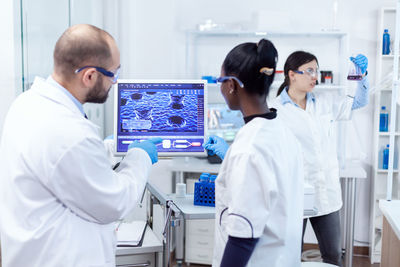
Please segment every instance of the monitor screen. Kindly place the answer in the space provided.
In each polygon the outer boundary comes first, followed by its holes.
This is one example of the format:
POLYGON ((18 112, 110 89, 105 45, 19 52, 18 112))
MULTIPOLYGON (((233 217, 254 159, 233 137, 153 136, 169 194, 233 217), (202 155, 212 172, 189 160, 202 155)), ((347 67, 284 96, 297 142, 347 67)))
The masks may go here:
POLYGON ((116 155, 122 155, 126 153, 130 143, 137 140, 139 141, 154 137, 161 137, 163 140, 161 144, 157 145, 159 156, 206 156, 206 152, 202 146, 204 142, 206 134, 207 126, 206 113, 207 85, 206 81, 200 80, 169 80, 165 81, 153 80, 119 80, 115 86, 115 103, 114 134, 116 155))

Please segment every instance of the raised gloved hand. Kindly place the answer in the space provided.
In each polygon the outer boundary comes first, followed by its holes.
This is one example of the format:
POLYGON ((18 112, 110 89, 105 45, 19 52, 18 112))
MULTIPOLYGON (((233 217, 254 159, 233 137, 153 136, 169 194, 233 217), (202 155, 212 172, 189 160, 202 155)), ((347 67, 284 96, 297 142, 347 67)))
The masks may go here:
POLYGON ((162 139, 160 138, 151 138, 147 140, 141 142, 137 141, 132 142, 128 147, 128 150, 132 148, 140 148, 146 151, 148 154, 152 162, 152 164, 156 163, 158 160, 158 154, 156 144, 158 144, 162 142, 162 139))
POLYGON ((361 54, 359 54, 355 57, 350 57, 350 59, 355 65, 359 67, 363 75, 364 74, 365 74, 367 70, 368 65, 368 61, 367 57, 361 54))
POLYGON ((206 143, 203 144, 203 146, 207 151, 210 156, 214 155, 215 154, 221 158, 223 160, 227 151, 229 147, 229 146, 225 141, 223 138, 216 136, 212 135, 214 136, 210 136, 206 143))

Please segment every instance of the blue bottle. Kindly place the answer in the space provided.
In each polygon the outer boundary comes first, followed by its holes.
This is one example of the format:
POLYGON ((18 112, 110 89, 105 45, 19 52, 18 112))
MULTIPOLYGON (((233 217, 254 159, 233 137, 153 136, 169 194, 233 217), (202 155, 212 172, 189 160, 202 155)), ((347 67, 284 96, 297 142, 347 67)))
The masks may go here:
POLYGON ((386 106, 382 106, 381 109, 380 116, 379 127, 379 131, 382 132, 388 132, 388 129, 389 115, 386 109, 386 106))
POLYGON ((388 169, 389 157, 389 144, 387 144, 386 148, 383 149, 383 162, 382 169, 388 169))
POLYGON ((382 54, 384 55, 388 55, 390 52, 390 36, 388 32, 388 29, 384 29, 383 39, 382 54))

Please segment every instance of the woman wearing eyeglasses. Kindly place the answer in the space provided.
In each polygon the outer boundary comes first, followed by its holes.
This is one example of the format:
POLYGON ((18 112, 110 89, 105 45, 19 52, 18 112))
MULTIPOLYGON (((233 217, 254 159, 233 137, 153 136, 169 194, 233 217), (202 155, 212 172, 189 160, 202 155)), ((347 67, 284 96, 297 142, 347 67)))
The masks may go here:
MULTIPOLYGON (((277 109, 280 116, 292 130, 301 144, 303 153, 305 174, 304 181, 314 186, 316 199, 317 216, 309 218, 317 238, 323 261, 341 267, 342 259, 339 211, 342 205, 341 190, 339 179, 339 166, 336 149, 336 137, 334 129, 335 121, 351 119, 352 110, 365 106, 368 102, 368 92, 369 88, 367 74, 368 59, 362 55, 350 59, 361 69, 363 76, 362 80, 358 82, 358 86, 355 96, 344 96, 335 98, 331 95, 313 91, 318 79, 318 59, 313 55, 303 51, 296 51, 287 58, 284 67, 285 80, 278 90, 278 96, 273 105, 277 109)), ((303 221, 303 237, 306 226, 307 219, 303 221)))
POLYGON ((243 266, 300 267, 301 224, 303 217, 303 165, 300 147, 294 135, 277 116, 276 110, 268 107, 266 100, 270 86, 273 81, 277 59, 277 51, 270 41, 263 39, 257 43, 243 43, 232 49, 226 57, 221 68, 221 76, 218 80, 221 84, 221 92, 230 109, 241 111, 245 124, 237 134, 234 142, 230 147, 219 137, 211 137, 204 146, 210 153, 214 153, 224 159, 216 182, 216 201, 215 240, 213 266, 223 267, 232 266, 239 267, 243 266))

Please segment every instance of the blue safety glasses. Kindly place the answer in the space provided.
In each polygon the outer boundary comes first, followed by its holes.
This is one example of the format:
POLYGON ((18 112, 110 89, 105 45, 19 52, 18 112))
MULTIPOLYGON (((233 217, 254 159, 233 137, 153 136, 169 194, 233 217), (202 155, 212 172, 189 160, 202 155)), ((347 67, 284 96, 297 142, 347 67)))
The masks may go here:
POLYGON ((244 84, 237 78, 233 76, 225 76, 217 78, 217 83, 222 83, 230 79, 232 79, 236 81, 242 89, 244 86, 244 84))
POLYGON ((80 68, 76 70, 75 69, 75 73, 78 73, 84 69, 89 68, 94 68, 99 72, 105 76, 111 78, 112 83, 114 83, 114 85, 117 81, 120 73, 120 67, 117 68, 114 72, 108 71, 105 69, 101 67, 93 66, 85 66, 80 68))
POLYGON ((295 70, 294 72, 300 74, 306 74, 310 76, 311 77, 318 77, 319 70, 318 69, 308 68, 304 71, 295 70))

